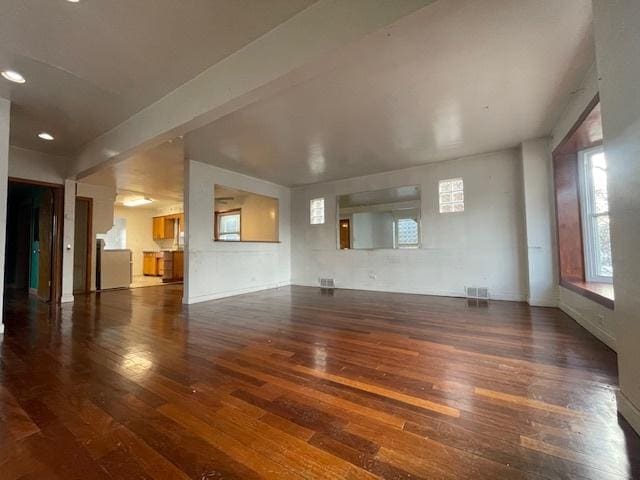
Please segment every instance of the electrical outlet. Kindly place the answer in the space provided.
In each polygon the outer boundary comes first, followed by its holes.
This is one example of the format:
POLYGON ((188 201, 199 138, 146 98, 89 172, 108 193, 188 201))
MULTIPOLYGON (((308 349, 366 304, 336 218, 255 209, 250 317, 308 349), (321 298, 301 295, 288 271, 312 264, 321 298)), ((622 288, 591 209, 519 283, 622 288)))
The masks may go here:
POLYGON ((377 279, 377 275, 373 272, 370 272, 369 274, 369 278, 374 280, 377 279))

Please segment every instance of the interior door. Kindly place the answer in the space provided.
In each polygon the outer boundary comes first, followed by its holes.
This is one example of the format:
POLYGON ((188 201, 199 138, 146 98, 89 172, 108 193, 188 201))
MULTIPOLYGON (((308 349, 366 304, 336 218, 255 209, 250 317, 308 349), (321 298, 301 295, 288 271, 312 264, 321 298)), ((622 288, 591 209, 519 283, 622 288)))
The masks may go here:
POLYGON ((76 198, 75 211, 74 240, 74 260, 73 283, 73 289, 74 293, 84 293, 90 291, 90 284, 91 272, 89 259, 91 255, 91 216, 92 208, 91 199, 81 198, 76 198))
POLYGON ((39 265, 40 245, 39 238, 40 232, 39 221, 40 211, 39 207, 33 207, 30 219, 30 248, 29 271, 29 286, 30 292, 37 293, 39 282, 39 265))
POLYGON ((42 301, 51 301, 51 295, 52 254, 53 230, 53 192, 48 188, 43 190, 42 195, 42 199, 38 219, 39 240, 38 251, 38 284, 37 288, 38 296, 42 301))
POLYGON ((340 249, 350 249, 350 220, 346 219, 342 219, 340 222, 340 249))

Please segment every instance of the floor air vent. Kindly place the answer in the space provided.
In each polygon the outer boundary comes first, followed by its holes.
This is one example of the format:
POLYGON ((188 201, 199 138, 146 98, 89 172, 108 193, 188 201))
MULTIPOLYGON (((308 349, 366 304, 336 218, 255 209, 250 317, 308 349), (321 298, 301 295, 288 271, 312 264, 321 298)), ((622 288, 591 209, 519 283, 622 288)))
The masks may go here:
POLYGON ((326 289, 332 289, 335 287, 334 280, 333 278, 321 278, 319 279, 320 283, 320 287, 326 289))
POLYGON ((475 299, 488 300, 489 298, 488 288, 484 287, 465 287, 467 298, 471 299, 475 299))
POLYGON ((467 300, 472 301, 478 304, 485 304, 489 299, 489 295, 488 288, 484 287, 465 287, 467 300))

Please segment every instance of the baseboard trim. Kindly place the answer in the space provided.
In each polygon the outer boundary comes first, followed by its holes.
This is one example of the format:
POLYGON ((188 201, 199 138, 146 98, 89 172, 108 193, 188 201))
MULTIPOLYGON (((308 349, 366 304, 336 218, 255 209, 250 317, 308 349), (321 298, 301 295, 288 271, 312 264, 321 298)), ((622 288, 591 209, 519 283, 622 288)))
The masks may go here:
POLYGON ((616 340, 612 335, 593 323, 573 308, 565 303, 560 302, 558 306, 562 311, 568 315, 584 328, 597 338, 608 346, 608 347, 617 352, 616 340))
MULTIPOLYGON (((466 298, 465 292, 441 290, 406 289, 377 288, 373 286, 361 287, 357 287, 345 285, 336 285, 335 289, 342 289, 364 291, 369 291, 389 293, 394 293, 418 295, 436 296, 460 298, 466 298)), ((490 291, 490 300, 524 302, 526 301, 526 295, 503 293, 496 293, 490 291)), ((317 283, 292 282, 291 285, 300 286, 321 288, 317 283)))
POLYGON ((539 298, 527 298, 527 302, 530 306, 541 307, 552 307, 557 308, 559 303, 558 299, 541 297, 539 298))
POLYGON ((640 409, 634 405, 622 391, 617 391, 617 405, 618 411, 640 436, 640 409))
POLYGON ((61 298, 60 302, 63 303, 73 303, 74 301, 74 296, 72 295, 63 295, 61 298))
POLYGON ((186 297, 183 297, 183 304, 189 305, 218 299, 231 297, 244 294, 257 292, 291 285, 289 281, 284 282, 277 282, 259 286, 236 289, 210 294, 186 297))

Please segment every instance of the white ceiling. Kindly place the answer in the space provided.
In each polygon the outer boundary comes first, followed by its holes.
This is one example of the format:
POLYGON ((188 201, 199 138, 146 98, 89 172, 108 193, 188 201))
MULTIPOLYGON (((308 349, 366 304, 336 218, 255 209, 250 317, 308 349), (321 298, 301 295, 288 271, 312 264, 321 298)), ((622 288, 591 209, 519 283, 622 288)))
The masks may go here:
POLYGON ((142 209, 149 210, 167 209, 173 207, 177 207, 182 208, 182 202, 174 200, 162 198, 158 198, 150 195, 141 195, 137 192, 131 192, 122 190, 118 192, 115 203, 115 206, 126 208, 142 209), (124 205, 124 202, 128 200, 138 199, 142 196, 151 199, 152 203, 132 207, 124 205))
POLYGON ((266 100, 242 108, 185 137, 187 157, 287 185, 300 185, 379 172, 516 146, 523 140, 549 134, 556 120, 594 59, 591 0, 441 0, 395 23, 390 33, 383 31, 363 39, 346 52, 339 67, 266 100))
POLYGON ((174 202, 183 200, 184 157, 182 140, 178 138, 172 141, 167 142, 145 152, 133 156, 123 161, 109 165, 80 180, 84 183, 114 187, 118 192, 139 194, 149 196, 156 200, 165 200, 174 202))
POLYGON ((15 85, 0 79, 0 96, 12 100, 11 143, 17 146, 57 154, 69 154, 219 61, 312 4, 314 0, 82 0, 78 4, 63 0, 1 0, 0 5, 0 70, 15 69, 28 78, 25 85, 15 85), (56 142, 45 143, 35 137, 40 131, 48 131, 56 137, 56 142))

